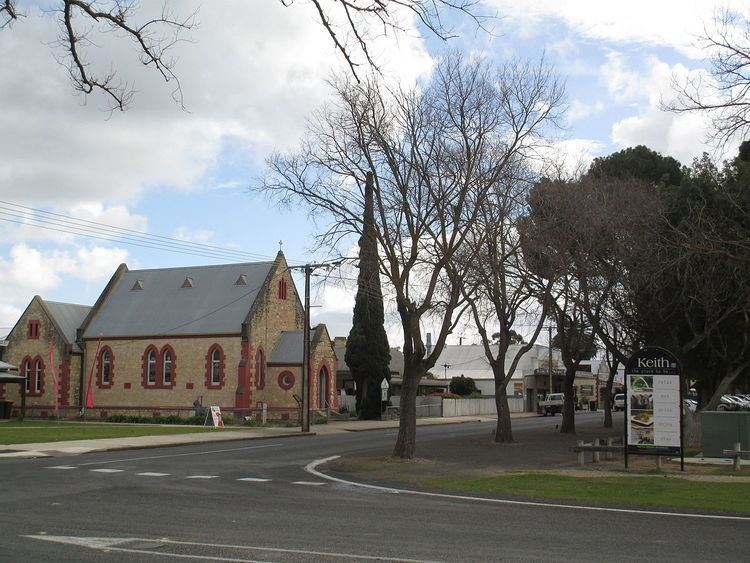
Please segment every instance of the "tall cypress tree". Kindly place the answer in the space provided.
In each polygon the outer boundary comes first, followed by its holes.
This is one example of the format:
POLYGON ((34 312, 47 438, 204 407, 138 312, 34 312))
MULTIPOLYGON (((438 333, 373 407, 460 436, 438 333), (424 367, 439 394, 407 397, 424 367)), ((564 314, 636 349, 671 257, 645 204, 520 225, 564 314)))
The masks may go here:
POLYGON ((381 395, 381 384, 384 378, 389 379, 389 369, 390 353, 387 337, 384 327, 384 315, 383 300, 379 274, 379 266, 373 202, 373 173, 367 172, 365 188, 365 203, 362 234, 359 241, 359 263, 358 286, 353 316, 353 325, 347 340, 345 358, 357 386, 357 410, 360 419, 376 419, 380 417, 381 395))

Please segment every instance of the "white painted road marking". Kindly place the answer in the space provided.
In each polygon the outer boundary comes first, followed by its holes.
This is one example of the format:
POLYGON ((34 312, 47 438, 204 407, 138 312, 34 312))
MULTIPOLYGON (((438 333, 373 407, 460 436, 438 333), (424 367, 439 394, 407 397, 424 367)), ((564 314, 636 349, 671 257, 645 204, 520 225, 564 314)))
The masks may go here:
POLYGON ((137 473, 137 475, 142 476, 148 476, 157 477, 167 476, 171 475, 167 473, 147 472, 140 472, 142 473, 137 473))
POLYGON ((350 560, 354 559, 367 560, 392 561, 403 563, 443 563, 439 561, 397 558, 381 555, 369 555, 348 553, 328 552, 259 546, 216 544, 180 541, 163 538, 110 538, 59 536, 53 536, 41 534, 21 536, 26 538, 41 540, 97 549, 103 549, 169 557, 212 560, 217 561, 237 561, 248 562, 252 560, 181 554, 174 554, 161 551, 138 550, 119 547, 118 546, 132 542, 152 542, 160 544, 180 546, 190 546, 251 551, 260 551, 270 553, 280 553, 330 557, 350 560))
POLYGON ((249 477, 247 478, 241 478, 237 479, 238 481, 253 482, 269 482, 273 480, 269 478, 255 478, 249 477))
POLYGON ((99 465, 114 463, 146 460, 155 459, 161 459, 177 457, 204 455, 236 451, 240 451, 265 448, 281 446, 283 444, 278 443, 255 446, 252 446, 208 451, 183 453, 179 454, 172 454, 153 456, 149 456, 134 458, 112 460, 86 463, 80 464, 80 466, 99 465))
POLYGON ((214 479, 220 477, 217 475, 189 475, 191 476, 187 476, 184 478, 191 479, 214 479))
POLYGON ((90 469, 89 471, 93 472, 108 473, 117 473, 125 471, 120 469, 103 468, 101 469, 90 469))
POLYGON ((327 475, 317 470, 318 466, 341 457, 337 455, 312 461, 304 468, 308 473, 327 480, 351 486, 398 494, 408 494, 422 496, 499 504, 580 510, 634 514, 691 518, 745 521, 750 521, 750 517, 706 514, 697 514, 634 509, 614 508, 595 506, 586 506, 502 499, 438 493, 395 488, 359 483, 327 475))
POLYGON ((44 468, 55 469, 61 469, 66 470, 71 469, 75 469, 78 467, 74 466, 70 466, 63 465, 59 466, 48 466, 44 468))
POLYGON ((299 481, 296 481, 291 483, 295 485, 314 486, 321 486, 327 484, 323 482, 319 482, 299 481))

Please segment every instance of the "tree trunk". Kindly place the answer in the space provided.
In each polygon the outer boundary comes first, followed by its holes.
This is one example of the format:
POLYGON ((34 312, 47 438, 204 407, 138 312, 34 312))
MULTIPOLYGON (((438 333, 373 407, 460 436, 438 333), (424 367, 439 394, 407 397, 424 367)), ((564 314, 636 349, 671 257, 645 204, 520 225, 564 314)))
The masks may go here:
POLYGON ((359 419, 364 420, 376 420, 381 418, 381 381, 376 381, 373 377, 364 378, 363 384, 364 388, 361 403, 361 407, 359 411, 359 419))
POLYGON ((566 371, 564 382, 564 403, 562 415, 562 421, 560 429, 560 433, 568 433, 575 434, 575 412, 574 381, 576 370, 568 368, 566 371))
POLYGON ((512 427, 510 412, 505 384, 501 383, 500 385, 496 385, 495 399, 498 419, 494 438, 494 442, 501 443, 513 442, 512 427))
POLYGON ((612 418, 611 385, 607 384, 604 389, 602 395, 602 400, 604 408, 604 419, 603 428, 612 428, 613 424, 612 418))
POLYGON ((415 452, 416 418, 416 399, 420 374, 414 372, 413 368, 409 368, 405 366, 401 390, 399 411, 400 410, 399 430, 393 453, 393 457, 404 459, 413 459, 415 452))
POLYGON ((750 362, 746 362, 729 370, 720 381, 707 404, 702 410, 708 410, 712 411, 716 409, 721 399, 722 395, 729 393, 732 385, 740 374, 746 370, 750 362))
POLYGON ((604 391, 604 411, 605 415, 604 420, 604 428, 612 428, 613 424, 612 417, 612 392, 614 380, 618 366, 616 362, 610 369, 604 391))

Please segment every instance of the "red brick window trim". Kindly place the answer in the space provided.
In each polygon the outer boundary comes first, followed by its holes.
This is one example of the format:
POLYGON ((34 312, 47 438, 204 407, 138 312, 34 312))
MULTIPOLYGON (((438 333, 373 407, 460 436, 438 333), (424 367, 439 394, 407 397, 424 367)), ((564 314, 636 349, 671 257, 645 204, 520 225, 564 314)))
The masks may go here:
POLYGON ((144 352, 142 359, 142 387, 150 389, 169 389, 174 388, 176 381, 177 366, 176 359, 176 355, 171 345, 165 344, 160 351, 153 345, 149 345, 144 352))
POLYGON ((284 371, 279 374, 278 379, 278 384, 280 388, 288 391, 293 387, 295 383, 295 379, 294 374, 290 371, 284 371))
POLYGON ((28 320, 28 339, 32 339, 34 340, 39 338, 39 328, 40 324, 38 320, 28 320))
POLYGON ((111 388, 113 384, 114 374, 115 357, 110 347, 105 345, 100 351, 97 363, 97 386, 100 388, 111 388))
POLYGON ((281 278, 278 283, 278 298, 282 300, 286 300, 287 299, 287 295, 288 285, 285 279, 281 278))
POLYGON ((45 365, 43 359, 37 355, 32 359, 27 356, 24 360, 23 369, 23 374, 27 377, 26 386, 28 396, 43 396, 45 387, 45 365))
POLYGON ((170 388, 174 386, 175 377, 176 357, 173 348, 168 344, 162 348, 160 353, 161 363, 161 378, 162 386, 166 388, 170 388))
POLYGON ((223 387, 225 383, 225 355, 221 346, 217 342, 208 349, 205 360, 205 387, 211 389, 219 389, 223 387))
POLYGON ((262 348, 259 348, 256 353, 255 374, 255 378, 256 388, 260 390, 264 389, 265 385, 266 366, 264 352, 262 348))

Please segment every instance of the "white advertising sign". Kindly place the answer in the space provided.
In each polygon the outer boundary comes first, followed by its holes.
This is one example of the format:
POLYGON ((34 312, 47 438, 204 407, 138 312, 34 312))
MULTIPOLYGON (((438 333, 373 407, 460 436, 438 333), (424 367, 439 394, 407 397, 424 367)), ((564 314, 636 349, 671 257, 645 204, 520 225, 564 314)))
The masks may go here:
POLYGON ((668 351, 657 348, 646 348, 635 354, 628 363, 626 370, 626 413, 625 420, 628 451, 632 453, 670 454, 677 455, 681 453, 681 401, 679 368, 675 359, 668 351))

